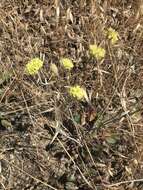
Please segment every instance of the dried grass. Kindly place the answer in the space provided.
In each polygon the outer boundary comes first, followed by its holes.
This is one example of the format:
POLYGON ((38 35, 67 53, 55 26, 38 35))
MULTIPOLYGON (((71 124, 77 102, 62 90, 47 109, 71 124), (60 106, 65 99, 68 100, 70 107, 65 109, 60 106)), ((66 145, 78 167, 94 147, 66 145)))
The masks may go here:
POLYGON ((142 64, 143 40, 143 13, 142 8, 143 1, 100 0, 96 1, 92 0, 87 1, 83 0, 74 1, 70 0, 37 0, 11 0, 0 0, 0 78, 5 70, 12 74, 0 84, 0 119, 1 179, 1 189, 29 189, 34 188, 34 190, 63 189, 79 189, 83 190, 98 189, 110 190, 119 189, 142 189, 142 163, 143 159, 142 150, 142 142, 143 133, 142 128, 143 68, 142 64), (67 86, 78 84, 85 87, 91 100, 91 104, 77 101, 69 96, 67 90, 67 86), (34 57, 39 57, 44 60, 44 66, 38 75, 33 77, 24 75, 24 69, 27 62, 34 57), (89 45, 95 43, 99 44, 107 50, 105 61, 98 63, 90 57, 88 49, 89 45), (103 33, 110 25, 118 31, 120 36, 118 42, 115 46, 111 46, 103 33), (63 56, 71 58, 75 65, 73 70, 68 73, 60 66, 59 58, 63 56), (57 76, 53 76, 50 69, 52 63, 56 64, 59 72, 57 76), (12 130, 2 125, 2 119, 12 124, 12 130))

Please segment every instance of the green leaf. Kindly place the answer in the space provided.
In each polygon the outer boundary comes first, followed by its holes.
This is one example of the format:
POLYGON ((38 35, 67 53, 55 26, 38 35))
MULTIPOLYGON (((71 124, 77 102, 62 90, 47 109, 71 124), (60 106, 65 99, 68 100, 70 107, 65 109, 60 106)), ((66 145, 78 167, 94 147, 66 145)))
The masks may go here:
POLYGON ((12 128, 12 124, 8 121, 4 119, 1 120, 1 125, 7 129, 11 129, 12 128))
POLYGON ((74 117, 74 121, 78 124, 80 124, 81 118, 82 117, 78 114, 77 113, 74 117))
POLYGON ((0 72, 0 85, 4 83, 6 80, 6 82, 11 78, 12 74, 10 71, 3 71, 5 72, 0 72))
POLYGON ((118 139, 119 139, 116 135, 113 135, 106 137, 106 142, 110 144, 116 144, 118 139))

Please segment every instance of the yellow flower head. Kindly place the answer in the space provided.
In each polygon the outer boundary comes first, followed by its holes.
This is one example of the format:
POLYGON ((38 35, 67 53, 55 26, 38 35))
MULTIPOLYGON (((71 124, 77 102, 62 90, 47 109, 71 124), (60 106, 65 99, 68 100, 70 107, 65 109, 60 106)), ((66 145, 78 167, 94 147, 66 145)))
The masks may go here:
POLYGON ((77 86, 70 87, 69 92, 70 95, 78 99, 79 100, 83 100, 84 98, 87 99, 87 95, 86 90, 85 90, 81 87, 79 85, 75 85, 77 86))
POLYGON ((40 69, 43 65, 43 61, 38 58, 33 58, 33 59, 29 61, 26 65, 25 71, 27 72, 25 73, 32 75, 37 74, 40 69))
POLYGON ((61 58, 60 60, 61 66, 62 64, 64 68, 68 70, 71 70, 74 66, 72 60, 71 60, 68 58, 61 58))
POLYGON ((119 35, 117 31, 116 31, 112 28, 110 27, 107 31, 107 36, 108 38, 111 42, 111 44, 115 44, 118 40, 119 35))
POLYGON ((59 75, 58 69, 56 65, 57 64, 52 63, 50 66, 50 68, 53 74, 57 76, 59 75))
POLYGON ((105 57, 105 53, 106 53, 105 49, 101 47, 98 47, 98 46, 94 44, 95 45, 91 45, 89 46, 90 54, 93 56, 98 60, 103 59, 105 57))

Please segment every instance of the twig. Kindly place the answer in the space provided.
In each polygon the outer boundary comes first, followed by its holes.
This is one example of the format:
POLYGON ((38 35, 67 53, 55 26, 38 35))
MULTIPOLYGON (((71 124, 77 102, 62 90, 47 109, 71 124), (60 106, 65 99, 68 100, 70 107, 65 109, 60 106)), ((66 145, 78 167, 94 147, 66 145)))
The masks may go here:
POLYGON ((117 186, 128 183, 143 182, 143 178, 139 179, 129 180, 119 182, 114 184, 108 185, 105 186, 109 187, 117 186))

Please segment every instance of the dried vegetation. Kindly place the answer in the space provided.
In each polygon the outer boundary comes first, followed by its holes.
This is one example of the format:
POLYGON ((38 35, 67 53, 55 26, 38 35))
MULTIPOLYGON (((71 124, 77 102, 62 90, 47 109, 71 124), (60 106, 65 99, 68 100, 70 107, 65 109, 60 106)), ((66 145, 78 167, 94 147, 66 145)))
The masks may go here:
POLYGON ((0 189, 15 190, 48 190, 52 189, 69 190, 123 190, 128 189, 139 190, 143 189, 143 109, 143 5, 143 1, 127 0, 59 0, 1 0, 0 3, 0 189), (39 57, 44 61, 44 65, 38 74, 31 76, 27 76, 24 72, 25 66, 32 57, 39 57), (79 85, 86 89, 90 101, 79 101, 69 95, 67 90, 69 86, 79 85), (96 44, 106 49, 106 54, 103 60, 99 61, 90 56, 89 51, 89 44, 96 44), (110 27, 114 28, 119 34, 119 39, 117 43, 112 45, 103 33, 110 27), (61 66, 59 61, 61 57, 65 57, 70 58, 73 62, 74 66, 71 71, 65 71, 61 66))

